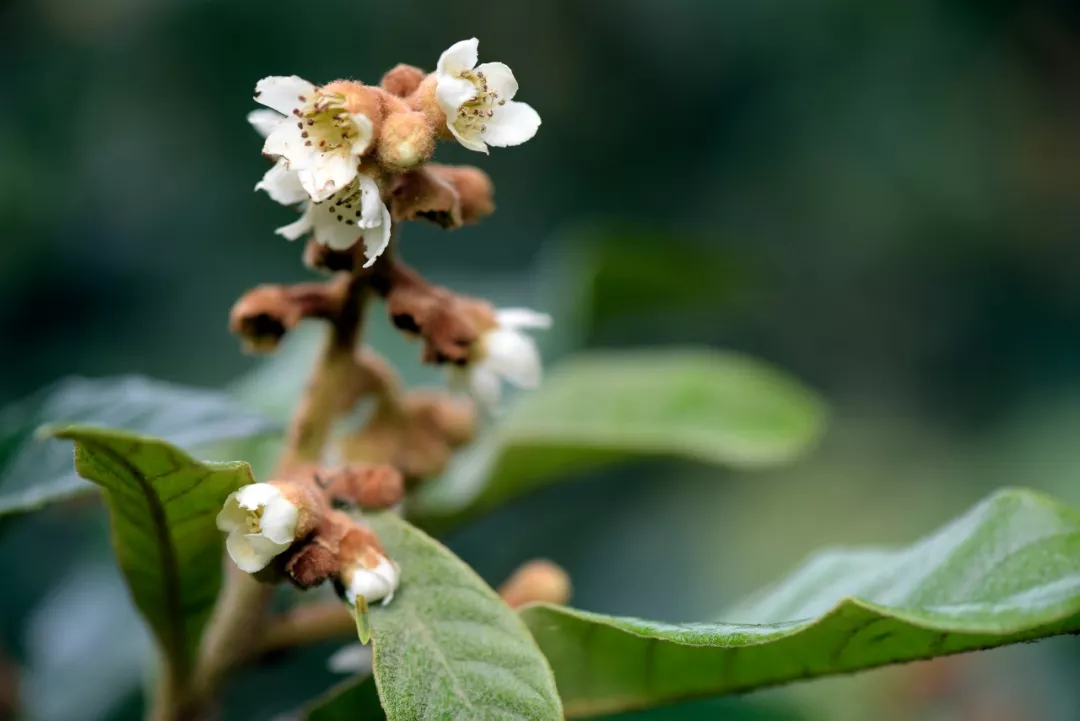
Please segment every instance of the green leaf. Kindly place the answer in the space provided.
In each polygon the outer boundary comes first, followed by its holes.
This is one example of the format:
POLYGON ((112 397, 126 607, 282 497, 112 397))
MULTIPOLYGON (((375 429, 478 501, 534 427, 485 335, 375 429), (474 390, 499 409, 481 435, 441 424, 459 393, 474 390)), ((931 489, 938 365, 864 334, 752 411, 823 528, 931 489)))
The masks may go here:
POLYGON ((832 551, 813 558, 789 578, 724 616, 738 623, 719 622, 675 624, 608 616, 543 605, 523 609, 523 616, 552 665, 569 717, 584 717, 675 702, 683 699, 736 693, 799 680, 985 648, 1080 631, 1080 514, 1046 497, 1024 489, 999 492, 935 534, 900 550, 832 551))
POLYGON ((224 537, 216 528, 215 518, 229 493, 254 480, 246 463, 201 463, 164 441, 115 430, 73 426, 51 430, 52 436, 75 441, 75 466, 80 475, 101 487, 109 512, 114 550, 137 607, 149 623, 173 674, 179 679, 185 679, 196 653, 201 634, 220 590, 224 537))
POLYGON ((777 369, 742 355, 704 350, 657 351, 582 354, 558 366, 540 389, 526 395, 490 437, 460 457, 446 477, 424 486, 409 501, 408 516, 423 527, 441 530, 483 512, 526 490, 602 465, 649 456, 671 457, 734 467, 762 467, 790 461, 813 444, 822 430, 825 413, 823 404, 815 394, 777 369))
MULTIPOLYGON (((402 567, 401 586, 391 603, 370 608, 374 681, 387 716, 391 721, 436 718, 477 720, 515 718, 536 720, 564 718, 551 671, 521 619, 464 563, 443 546, 393 514, 385 513, 368 518, 388 553, 402 567)), ((309 719, 366 718, 359 707, 373 696, 364 681, 357 681, 309 711, 309 719)))
POLYGON ((123 429, 164 439, 183 448, 196 449, 227 441, 256 436, 280 429, 280 425, 246 408, 227 394, 209 390, 185 387, 134 376, 103 379, 68 378, 20 403, 5 408, 0 414, 0 517, 37 509, 49 504, 93 492, 94 486, 80 479, 72 470, 70 452, 63 444, 37 442, 33 431, 45 424, 73 423, 123 429))

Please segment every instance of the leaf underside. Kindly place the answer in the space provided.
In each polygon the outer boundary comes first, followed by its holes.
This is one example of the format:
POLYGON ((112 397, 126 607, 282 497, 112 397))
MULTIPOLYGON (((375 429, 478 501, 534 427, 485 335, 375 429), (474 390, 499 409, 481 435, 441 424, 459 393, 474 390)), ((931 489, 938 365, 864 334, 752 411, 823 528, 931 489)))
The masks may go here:
POLYGON ((589 613, 539 604, 521 612, 553 668, 568 717, 585 717, 676 702, 683 699, 736 693, 799 680, 1026 641, 1080 630, 1080 514, 1030 490, 1008 490, 995 495, 930 537, 901 550, 835 551, 816 556, 786 580, 724 615, 741 623, 672 624, 589 613))
POLYGON ((163 439, 182 448, 194 449, 233 440, 261 435, 278 429, 280 425, 248 409, 226 393, 176 385, 135 376, 102 379, 68 378, 32 397, 0 411, 0 517, 35 510, 50 504, 94 492, 94 486, 81 479, 73 472, 69 450, 64 444, 39 442, 34 436, 35 429, 45 424, 77 424, 121 429, 163 439))
POLYGON ((217 530, 215 519, 229 493, 254 480, 246 463, 211 464, 197 461, 164 441, 115 430, 73 426, 54 430, 54 437, 75 441, 75 466, 81 476, 100 486, 109 512, 113 546, 133 599, 152 630, 172 670, 182 677, 189 671, 202 633, 218 594, 222 577, 223 535, 217 530))
MULTIPOLYGON (((564 718, 551 671, 522 621, 467 565, 438 543, 393 514, 387 512, 367 518, 389 554, 402 567, 401 586, 388 606, 374 605, 370 610, 374 681, 386 715, 391 721, 422 719, 559 719, 564 718)), ((372 705, 371 681, 358 680, 308 711, 308 718, 319 721, 341 718, 368 718, 379 712, 372 705)))
POLYGON ((657 351, 582 354, 558 366, 540 389, 525 396, 491 436, 463 455, 444 478, 424 486, 409 501, 408 516, 424 528, 441 532, 537 486, 567 478, 574 473, 621 461, 646 457, 669 457, 729 467, 764 467, 788 462, 813 445, 824 426, 825 406, 814 393, 773 367, 740 354, 701 350, 657 351))

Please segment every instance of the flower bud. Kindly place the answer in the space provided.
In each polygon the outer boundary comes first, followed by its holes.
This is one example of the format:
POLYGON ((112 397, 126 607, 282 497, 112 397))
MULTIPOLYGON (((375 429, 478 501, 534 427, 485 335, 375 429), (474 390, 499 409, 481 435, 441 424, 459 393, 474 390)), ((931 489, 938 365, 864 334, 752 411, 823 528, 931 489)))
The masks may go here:
POLYGON ((493 184, 488 174, 476 167, 468 166, 452 166, 431 164, 427 167, 437 176, 447 181, 458 194, 462 224, 474 223, 494 212, 495 208, 493 200, 493 184))
POLYGON ((216 520, 218 529, 227 533, 226 548, 230 556, 239 568, 248 573, 256 573, 266 567, 273 559, 291 546, 294 541, 311 533, 320 522, 326 504, 317 493, 304 484, 284 482, 250 484, 229 495, 216 520))
POLYGON ((349 466, 333 472, 328 476, 327 492, 332 498, 349 502, 354 504, 362 509, 375 510, 390 508, 402 500, 405 490, 402 474, 394 467, 384 464, 349 466))
POLYGON ((394 113, 385 118, 379 138, 378 151, 379 162, 386 168, 395 172, 403 172, 416 168, 430 158, 434 150, 435 134, 427 119, 421 112, 410 112, 394 113))
POLYGON ((383 89, 397 97, 404 98, 415 92, 423 81, 426 75, 423 70, 416 67, 404 64, 399 64, 384 75, 380 84, 383 89))
POLYGON ((398 565, 381 555, 374 560, 373 565, 366 565, 369 560, 344 569, 340 577, 345 590, 346 597, 350 604, 356 605, 358 597, 362 597, 368 602, 381 600, 384 606, 391 601, 399 583, 400 573, 398 565))
POLYGON ((555 563, 545 560, 535 560, 522 565, 514 573, 498 590, 499 594, 511 608, 519 608, 525 604, 541 602, 562 605, 569 602, 571 594, 571 582, 567 572, 555 563))

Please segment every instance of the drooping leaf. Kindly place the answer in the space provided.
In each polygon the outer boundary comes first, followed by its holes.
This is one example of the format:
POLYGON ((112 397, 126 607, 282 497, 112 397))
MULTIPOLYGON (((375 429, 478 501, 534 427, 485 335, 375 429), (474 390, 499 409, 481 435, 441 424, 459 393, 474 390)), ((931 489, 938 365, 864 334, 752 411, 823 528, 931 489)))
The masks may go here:
POLYGON ((816 556, 786 580, 723 616, 731 622, 673 624, 603 615, 539 604, 521 612, 553 667, 568 717, 587 717, 628 709, 644 708, 691 698, 729 694, 805 679, 1008 644, 1060 634, 1080 632, 1080 514, 1044 496, 1025 490, 1002 491, 924 540, 900 550, 833 551, 816 556))
POLYGON ((43 424, 74 423, 122 429, 164 439, 189 450, 266 433, 277 429, 279 425, 248 409, 225 393, 176 385, 134 376, 103 379, 70 378, 0 412, 0 516, 28 511, 93 491, 95 486, 80 479, 73 471, 69 449, 65 444, 38 442, 33 432, 43 424))
POLYGON ((182 679, 190 669, 202 632, 218 594, 222 575, 223 536, 216 528, 215 519, 229 493, 254 480, 246 463, 203 463, 161 440, 116 430, 73 425, 51 431, 56 438, 75 441, 75 467, 81 476, 100 486, 109 511, 113 546, 135 603, 150 626, 173 673, 182 679))
MULTIPOLYGON (((392 721, 423 719, 562 719, 562 712, 550 668, 520 618, 475 573, 445 547, 391 513, 383 513, 369 519, 390 556, 402 567, 401 586, 390 604, 370 608, 374 681, 387 717, 392 721)), ((310 719, 364 718, 372 696, 370 687, 358 680, 308 712, 310 719)))
POLYGON ((825 412, 822 403, 814 393, 773 367, 739 354, 700 350, 656 351, 583 354, 557 367, 539 390, 526 394, 493 434, 459 458, 447 476, 421 488, 409 502, 408 515, 421 526, 441 530, 542 484, 565 478, 568 474, 619 461, 650 456, 673 457, 733 467, 759 467, 786 462, 808 448, 821 434, 825 412))

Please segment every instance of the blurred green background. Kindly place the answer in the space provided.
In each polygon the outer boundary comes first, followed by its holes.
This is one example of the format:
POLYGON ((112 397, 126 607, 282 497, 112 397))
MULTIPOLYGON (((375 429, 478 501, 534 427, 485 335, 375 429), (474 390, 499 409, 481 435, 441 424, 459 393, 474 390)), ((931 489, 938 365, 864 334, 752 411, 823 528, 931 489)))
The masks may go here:
MULTIPOLYGON (((244 121, 255 81, 268 74, 296 74, 320 83, 343 76, 374 82, 398 61, 432 68, 442 50, 462 37, 480 37, 482 58, 510 63, 544 124, 534 141, 484 157, 445 144, 438 159, 480 165, 495 178, 498 213, 480 225, 451 234, 417 224, 402 239, 407 259, 438 283, 555 313, 557 328, 544 341, 549 362, 578 348, 693 344, 739 349, 783 366, 823 392, 834 405, 831 429, 816 454, 790 468, 762 473, 730 473, 675 463, 641 463, 528 496, 448 540, 493 584, 530 556, 549 556, 572 571, 578 608, 675 620, 707 619, 825 544, 910 542, 1000 485, 1028 484, 1080 506, 1080 8, 1064 1, 644 0, 420 2, 200 0, 9 0, 0 3, 0 212, 5 235, 0 250, 0 402, 7 404, 62 376, 136 372, 188 384, 220 387, 257 365, 226 331, 227 308, 251 284, 307 279, 298 246, 273 235, 293 214, 250 190, 265 170, 258 137, 244 121)), ((102 512, 93 507, 58 509, 5 526, 1 540, 0 647, 20 668, 27 719, 137 719, 147 643, 110 559, 102 512)), ((865 719, 990 721, 1078 719, 1080 651, 1070 639, 629 716, 636 719, 865 719)), ((332 647, 313 650, 237 678, 226 719, 255 720, 283 713, 333 682, 321 663, 332 647)), ((394 337, 380 320, 373 339, 414 381, 438 379, 416 366, 417 349, 394 337)))

